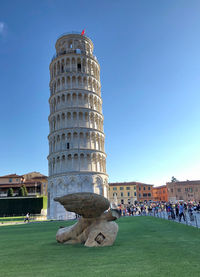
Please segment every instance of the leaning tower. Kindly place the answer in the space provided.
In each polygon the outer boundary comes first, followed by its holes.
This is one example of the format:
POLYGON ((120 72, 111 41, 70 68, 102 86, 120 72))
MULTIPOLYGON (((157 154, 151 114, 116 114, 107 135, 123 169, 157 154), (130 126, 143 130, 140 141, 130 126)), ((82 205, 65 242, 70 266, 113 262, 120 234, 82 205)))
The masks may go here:
POLYGON ((60 36, 56 42, 56 53, 50 64, 50 96, 49 101, 50 109, 49 122, 50 132, 48 137, 49 143, 49 148, 48 163, 49 167, 48 190, 48 218, 63 219, 69 218, 71 214, 66 212, 62 206, 53 200, 55 197, 77 192, 93 192, 108 197, 108 176, 106 173, 106 156, 104 148, 104 139, 102 105, 100 75, 100 67, 96 57, 93 54, 93 43, 87 36, 83 36, 78 33, 71 33, 60 36))

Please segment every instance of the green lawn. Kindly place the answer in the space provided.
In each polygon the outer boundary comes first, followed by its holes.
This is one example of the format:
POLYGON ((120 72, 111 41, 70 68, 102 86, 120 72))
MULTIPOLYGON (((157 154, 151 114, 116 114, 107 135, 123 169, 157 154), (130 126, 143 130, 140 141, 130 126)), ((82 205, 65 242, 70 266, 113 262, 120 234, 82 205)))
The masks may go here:
POLYGON ((94 277, 117 276, 161 276, 177 277, 184 276, 200 276, 200 230, 193 227, 187 226, 173 222, 151 217, 130 217, 118 219, 119 229, 118 238, 112 247, 96 248, 87 248, 82 245, 64 245, 58 244, 55 240, 55 235, 59 226, 63 225, 67 225, 66 222, 57 222, 35 223, 11 226, 4 226, 0 227, 0 276, 4 277, 11 276, 30 277, 28 276, 41 277, 45 277, 82 276, 86 277, 90 276, 94 277))

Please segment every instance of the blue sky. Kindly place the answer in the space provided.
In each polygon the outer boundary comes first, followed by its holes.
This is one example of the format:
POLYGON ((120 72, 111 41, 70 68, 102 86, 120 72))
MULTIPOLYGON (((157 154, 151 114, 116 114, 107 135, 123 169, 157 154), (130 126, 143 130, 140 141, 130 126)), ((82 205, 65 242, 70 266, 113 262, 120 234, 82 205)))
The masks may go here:
POLYGON ((163 185, 174 176, 179 180, 194 179, 200 179, 200 43, 200 0, 132 0, 128 1, 112 0, 96 1, 32 0, 1 0, 0 9, 0 81, 1 87, 0 116, 1 120, 0 139, 0 175, 15 173, 21 174, 33 171, 39 171, 47 175, 48 135, 49 129, 48 122, 49 108, 48 104, 49 90, 49 64, 55 51, 55 43, 58 36, 65 32, 86 30, 86 34, 94 41, 94 53, 98 58, 101 68, 101 75, 104 121, 104 128, 106 136, 107 170, 110 182, 137 181, 145 182, 157 185, 163 185))

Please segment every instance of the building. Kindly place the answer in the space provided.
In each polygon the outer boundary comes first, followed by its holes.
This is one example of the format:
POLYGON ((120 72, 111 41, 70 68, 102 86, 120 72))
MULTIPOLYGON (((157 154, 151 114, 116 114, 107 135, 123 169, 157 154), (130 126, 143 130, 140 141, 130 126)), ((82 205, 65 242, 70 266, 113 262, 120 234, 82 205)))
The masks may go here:
POLYGON ((161 186, 155 187, 152 188, 153 197, 153 200, 156 201, 168 202, 168 195, 167 186, 165 185, 161 186))
POLYGON ((9 188, 13 189, 14 196, 18 195, 18 192, 21 186, 25 185, 27 189, 28 195, 29 196, 47 195, 47 184, 48 186, 47 176, 40 174, 42 173, 34 172, 35 173, 31 179, 31 173, 23 175, 12 174, 1 176, 0 177, 0 197, 7 197, 7 195, 9 188))
POLYGON ((109 183, 109 201, 118 205, 120 204, 129 205, 134 204, 137 199, 136 192, 136 183, 134 182, 124 182, 122 183, 109 183))
POLYGON ((130 205, 135 204, 135 201, 141 202, 146 201, 153 201, 153 185, 146 184, 138 182, 124 182, 122 183, 109 183, 109 199, 111 203, 113 202, 117 202, 118 206, 119 204, 130 205))
POLYGON ((19 189, 22 185, 23 180, 23 176, 15 174, 10 174, 8 175, 0 176, 0 197, 7 197, 7 195, 9 188, 12 188, 14 192, 14 196, 15 195, 17 194, 19 189))
POLYGON ((108 176, 106 173, 106 156, 104 148, 104 139, 102 105, 100 75, 100 67, 96 57, 93 54, 93 43, 87 36, 76 33, 71 34, 65 34, 59 37, 55 45, 56 53, 50 64, 50 94, 49 103, 50 107, 49 124, 50 132, 48 137, 49 143, 48 165, 49 169, 48 188, 48 218, 63 219, 71 217, 70 213, 66 213, 65 209, 59 203, 54 201, 54 197, 77 192, 94 192, 108 197, 108 176))
POLYGON ((188 181, 184 181, 170 182, 166 183, 167 187, 168 195, 168 200, 171 202, 176 202, 180 200, 182 200, 186 202, 191 201, 195 201, 199 202, 200 200, 200 180, 191 181, 187 180, 188 181))
POLYGON ((136 190, 137 198, 138 202, 151 201, 153 201, 153 185, 141 183, 137 182, 136 185, 136 190))
POLYGON ((32 184, 32 193, 33 191, 33 184, 35 188, 34 192, 36 192, 38 194, 47 196, 48 185, 48 181, 47 176, 44 175, 39 172, 31 172, 23 175, 24 181, 25 186, 30 185, 30 188, 32 184))

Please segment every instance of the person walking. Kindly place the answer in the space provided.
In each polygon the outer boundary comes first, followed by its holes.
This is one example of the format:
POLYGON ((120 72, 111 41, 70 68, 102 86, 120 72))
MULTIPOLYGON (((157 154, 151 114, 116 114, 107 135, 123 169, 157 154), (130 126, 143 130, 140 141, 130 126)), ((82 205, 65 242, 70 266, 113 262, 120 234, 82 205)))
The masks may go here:
POLYGON ((178 218, 179 214, 179 210, 178 205, 177 203, 175 206, 176 217, 178 218))
POLYGON ((171 219, 174 220, 175 220, 175 215, 174 210, 172 206, 172 204, 170 204, 170 205, 171 219))
POLYGON ((30 218, 29 213, 27 213, 25 218, 24 221, 24 222, 28 221, 29 223, 30 218))
POLYGON ((181 219, 183 215, 183 219, 185 222, 184 208, 184 206, 182 202, 179 207, 179 222, 181 222, 181 219))
POLYGON ((188 210, 190 221, 194 221, 193 209, 192 205, 190 205, 188 210))

